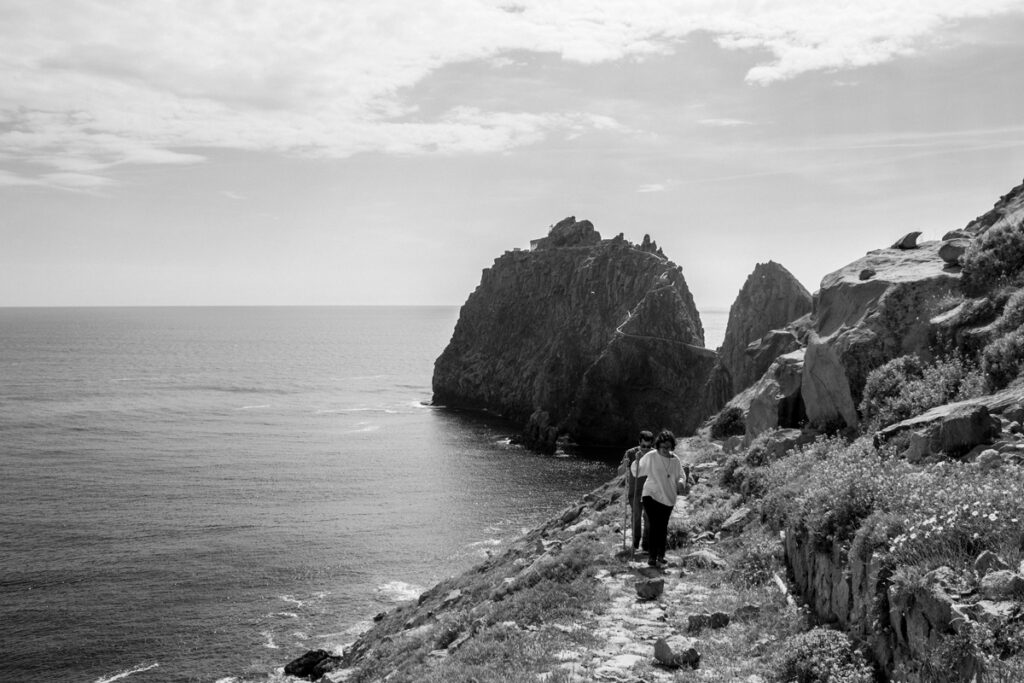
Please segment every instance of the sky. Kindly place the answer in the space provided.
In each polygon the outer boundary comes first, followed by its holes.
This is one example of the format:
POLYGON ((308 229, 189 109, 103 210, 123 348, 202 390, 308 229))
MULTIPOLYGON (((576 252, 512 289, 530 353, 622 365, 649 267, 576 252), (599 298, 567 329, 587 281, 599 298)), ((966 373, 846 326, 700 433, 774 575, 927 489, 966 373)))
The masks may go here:
POLYGON ((480 281, 481 271, 507 250, 524 247, 566 216, 590 220, 606 239, 621 233, 638 244, 648 233, 680 267, 700 309, 728 308, 757 262, 784 264, 812 293, 826 274, 915 230, 932 240, 982 214, 1024 178, 1024 0, 856 0, 658 0, 585 2, 561 0, 288 0, 0 0, 0 306, 243 305, 461 305, 480 281))

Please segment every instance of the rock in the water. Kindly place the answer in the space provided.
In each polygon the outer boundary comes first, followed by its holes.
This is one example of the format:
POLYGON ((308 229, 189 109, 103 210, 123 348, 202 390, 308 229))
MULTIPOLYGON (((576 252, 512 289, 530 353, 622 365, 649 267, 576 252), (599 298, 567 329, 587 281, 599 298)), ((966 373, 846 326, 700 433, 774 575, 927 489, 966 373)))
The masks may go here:
POLYGON ((804 357, 804 365, 801 387, 801 394, 809 422, 816 426, 825 426, 834 425, 841 421, 846 427, 857 427, 858 417, 844 368, 837 354, 815 335, 811 335, 804 357))
POLYGON ((638 596, 644 600, 653 600, 658 598, 662 593, 664 589, 664 579, 644 579, 637 581, 635 588, 638 596))
POLYGON ((917 249, 917 239, 922 233, 919 231, 914 231, 909 233, 908 233, 894 243, 890 248, 894 249, 904 250, 917 249))
POLYGON ((332 654, 325 650, 320 649, 309 651, 286 665, 284 669, 284 674, 315 681, 325 674, 340 665, 341 657, 332 654))
POLYGON ((692 434, 700 422, 723 405, 729 390, 715 373, 717 355, 705 347, 699 315, 680 268, 656 251, 642 249, 619 237, 604 241, 587 221, 565 220, 553 228, 548 240, 532 251, 508 251, 483 272, 480 284, 463 306, 451 341, 434 365, 433 403, 452 407, 491 411, 524 425, 528 445, 550 451, 561 433, 582 444, 617 444, 634 441, 637 430, 655 425, 672 429, 678 434, 692 434))
POLYGON ((773 330, 780 330, 788 324, 810 312, 812 308, 812 297, 806 289, 789 271, 779 264, 770 261, 763 264, 758 264, 745 282, 730 310, 726 332, 720 352, 723 364, 732 378, 732 394, 738 393, 758 379, 777 356, 769 357, 765 353, 750 355, 747 346, 756 342, 773 330))

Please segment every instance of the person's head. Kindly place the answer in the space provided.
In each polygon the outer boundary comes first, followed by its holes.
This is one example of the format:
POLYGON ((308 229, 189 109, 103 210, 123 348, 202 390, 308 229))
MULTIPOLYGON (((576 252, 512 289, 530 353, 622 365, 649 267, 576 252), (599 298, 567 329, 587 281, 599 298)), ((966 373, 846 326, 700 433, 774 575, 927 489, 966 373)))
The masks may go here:
POLYGON ((639 441, 640 445, 649 448, 653 446, 654 436, 651 431, 646 430, 642 430, 639 434, 639 441))
POLYGON ((660 431, 654 441, 654 447, 660 450, 663 446, 670 451, 674 450, 676 443, 676 439, 674 435, 670 430, 665 429, 660 431))

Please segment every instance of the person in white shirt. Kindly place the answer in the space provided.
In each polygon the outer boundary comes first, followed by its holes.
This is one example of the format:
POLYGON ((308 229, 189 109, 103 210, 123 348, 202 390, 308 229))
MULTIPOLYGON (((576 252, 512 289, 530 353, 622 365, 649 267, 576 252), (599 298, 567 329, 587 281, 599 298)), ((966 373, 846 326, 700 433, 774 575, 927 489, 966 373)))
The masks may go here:
POLYGON ((646 477, 643 487, 641 497, 642 504, 649 521, 648 537, 649 551, 648 565, 654 567, 664 565, 667 541, 668 523, 677 499, 677 486, 680 481, 688 482, 689 474, 673 451, 676 445, 674 434, 668 430, 661 430, 654 441, 655 449, 645 453, 639 462, 637 477, 646 477))

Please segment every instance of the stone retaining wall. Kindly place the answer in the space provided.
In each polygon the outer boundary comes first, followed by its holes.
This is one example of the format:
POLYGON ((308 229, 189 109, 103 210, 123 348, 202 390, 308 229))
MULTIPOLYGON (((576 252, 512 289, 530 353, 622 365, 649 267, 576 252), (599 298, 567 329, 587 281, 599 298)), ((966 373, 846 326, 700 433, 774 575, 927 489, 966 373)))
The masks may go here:
POLYGON ((888 573, 874 554, 867 560, 850 558, 847 548, 834 544, 828 553, 820 551, 806 534, 787 528, 784 542, 786 561, 792 572, 799 592, 818 618, 841 627, 857 641, 864 643, 888 678, 903 683, 958 683, 962 681, 982 681, 980 666, 973 657, 966 657, 953 666, 937 671, 928 665, 927 658, 966 621, 954 601, 945 591, 940 581, 928 581, 934 572, 926 576, 921 586, 910 590, 899 590, 890 585, 888 573))

